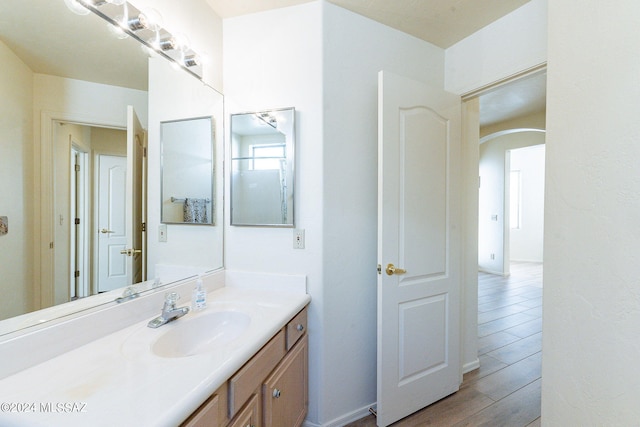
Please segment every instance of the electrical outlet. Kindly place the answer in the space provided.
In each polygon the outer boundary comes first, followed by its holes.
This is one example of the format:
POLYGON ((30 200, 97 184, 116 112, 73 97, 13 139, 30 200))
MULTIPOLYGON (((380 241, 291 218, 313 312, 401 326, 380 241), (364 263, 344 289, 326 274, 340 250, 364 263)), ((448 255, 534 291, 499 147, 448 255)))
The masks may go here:
POLYGON ((161 242, 167 242, 167 225, 165 224, 160 224, 158 230, 158 241, 161 242))
POLYGON ((296 249, 304 249, 305 247, 305 234, 304 229, 295 229, 293 233, 293 248, 296 249))

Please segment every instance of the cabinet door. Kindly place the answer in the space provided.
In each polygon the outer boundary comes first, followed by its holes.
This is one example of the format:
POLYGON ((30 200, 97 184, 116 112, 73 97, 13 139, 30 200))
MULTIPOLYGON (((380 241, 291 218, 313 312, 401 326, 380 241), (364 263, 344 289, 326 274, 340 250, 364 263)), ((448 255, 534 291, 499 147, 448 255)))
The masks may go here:
POLYGON ((259 406, 258 408, 259 401, 257 395, 253 394, 241 411, 238 413, 232 422, 228 427, 261 427, 259 412, 259 406))
POLYGON ((297 427, 301 425, 306 415, 308 406, 308 373, 308 351, 307 336, 305 335, 286 356, 277 368, 267 379, 263 385, 263 397, 264 427, 297 427))

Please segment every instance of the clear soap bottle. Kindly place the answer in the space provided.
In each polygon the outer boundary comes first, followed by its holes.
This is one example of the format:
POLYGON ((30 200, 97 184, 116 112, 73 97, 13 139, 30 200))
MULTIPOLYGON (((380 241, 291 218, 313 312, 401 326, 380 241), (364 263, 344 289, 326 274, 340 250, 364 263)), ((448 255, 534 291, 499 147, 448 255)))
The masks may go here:
POLYGON ((202 310, 206 308, 206 301, 207 295, 205 287, 204 289, 202 278, 199 276, 196 282, 196 286, 193 291, 192 298, 192 308, 194 311, 198 311, 202 310))

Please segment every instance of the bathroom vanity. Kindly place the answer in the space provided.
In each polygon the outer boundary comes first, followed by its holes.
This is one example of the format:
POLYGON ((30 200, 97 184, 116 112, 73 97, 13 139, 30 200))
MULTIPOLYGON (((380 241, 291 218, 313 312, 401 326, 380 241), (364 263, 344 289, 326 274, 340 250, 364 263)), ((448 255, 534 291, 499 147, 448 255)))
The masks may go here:
POLYGON ((225 426, 240 427, 268 427, 301 426, 306 414, 308 405, 307 393, 308 347, 306 332, 307 310, 306 307, 290 321, 254 356, 210 397, 182 426, 187 427, 221 427, 225 426))
MULTIPOLYGON (((147 327, 147 322, 160 313, 167 289, 160 289, 147 295, 36 330, 26 332, 0 342, 0 358, 8 362, 0 371, 0 395, 5 404, 0 412, 0 426, 164 426, 168 427, 187 426, 274 426, 281 427, 301 425, 307 412, 307 306, 310 301, 304 276, 279 276, 219 270, 203 278, 208 292, 206 309, 189 313, 156 329, 147 327), (78 337, 78 331, 89 329, 97 331, 94 337, 78 337)), ((183 296, 178 302, 179 307, 186 305, 197 280, 193 277, 169 288, 183 296)))

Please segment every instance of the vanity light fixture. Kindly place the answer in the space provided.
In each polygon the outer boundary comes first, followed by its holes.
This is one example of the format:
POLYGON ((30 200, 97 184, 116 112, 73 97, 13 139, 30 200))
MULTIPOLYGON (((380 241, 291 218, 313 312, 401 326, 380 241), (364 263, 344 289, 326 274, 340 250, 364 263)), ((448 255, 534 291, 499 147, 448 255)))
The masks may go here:
POLYGON ((256 113, 256 117, 264 124, 268 125, 274 128, 278 127, 277 126, 277 120, 275 116, 268 112, 259 112, 261 113, 256 113))
POLYGON ((158 41, 157 46, 160 50, 164 51, 171 50, 176 48, 176 43, 174 38, 173 37, 169 37, 158 41))
POLYGON ((149 28, 149 22, 147 18, 143 13, 140 13, 135 17, 127 20, 127 26, 130 31, 136 31, 143 30, 149 28))
POLYGON ((200 64, 199 58, 195 54, 193 55, 189 55, 184 57, 184 65, 187 67, 191 67, 196 66, 200 64))
POLYGON ((164 57, 177 66, 187 71, 199 79, 202 79, 202 61, 200 56, 190 48, 186 37, 171 33, 162 27, 162 17, 155 9, 139 9, 125 0, 64 0, 70 8, 75 7, 93 12, 108 22, 125 36, 130 36, 140 42, 150 50, 164 57))
POLYGON ((65 3, 69 10, 78 15, 86 15, 90 13, 90 10, 86 8, 83 4, 76 0, 64 0, 65 3))

